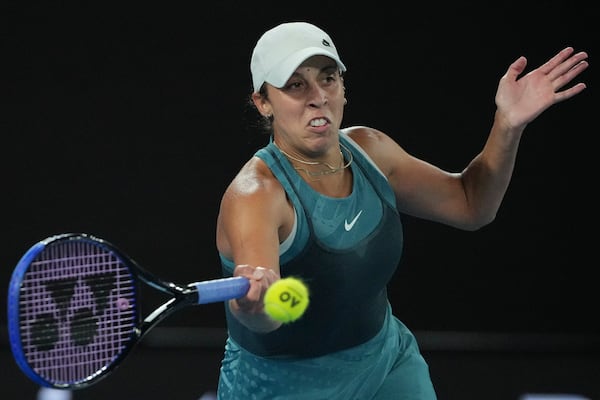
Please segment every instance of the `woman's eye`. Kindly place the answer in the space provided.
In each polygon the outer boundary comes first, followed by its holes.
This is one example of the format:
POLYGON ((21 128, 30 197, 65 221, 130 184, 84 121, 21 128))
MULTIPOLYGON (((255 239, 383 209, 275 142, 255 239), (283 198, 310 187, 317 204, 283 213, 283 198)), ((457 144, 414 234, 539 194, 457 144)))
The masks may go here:
POLYGON ((301 88, 303 86, 301 82, 290 82, 286 87, 288 90, 301 88))

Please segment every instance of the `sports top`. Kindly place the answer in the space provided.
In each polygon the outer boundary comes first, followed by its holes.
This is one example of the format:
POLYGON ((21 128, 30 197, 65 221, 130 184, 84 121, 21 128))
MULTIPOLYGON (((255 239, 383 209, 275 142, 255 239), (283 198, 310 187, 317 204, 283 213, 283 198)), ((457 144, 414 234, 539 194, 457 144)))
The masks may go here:
MULTIPOLYGON (((403 239, 401 220, 396 208, 394 194, 386 178, 362 149, 341 130, 340 143, 352 153, 353 188, 350 195, 343 198, 335 198, 323 195, 310 187, 272 141, 254 154, 265 162, 282 185, 293 205, 296 215, 294 230, 280 246, 280 271, 282 277, 293 276, 300 278, 307 284, 310 294, 309 307, 301 318, 269 333, 257 333, 248 329, 233 316, 225 302, 227 324, 230 337, 243 348, 257 355, 271 357, 312 357, 352 347, 370 340, 381 330, 388 306, 387 285, 397 268, 402 253, 403 239)), ((223 276, 232 276, 233 262, 220 255, 223 276)), ((350 154, 343 154, 348 161, 350 154)))

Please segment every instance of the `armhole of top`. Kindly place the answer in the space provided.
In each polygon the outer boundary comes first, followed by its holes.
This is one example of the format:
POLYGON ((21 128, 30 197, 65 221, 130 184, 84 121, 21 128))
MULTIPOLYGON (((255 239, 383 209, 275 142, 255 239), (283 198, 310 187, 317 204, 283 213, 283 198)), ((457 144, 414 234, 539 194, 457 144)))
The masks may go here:
POLYGON ((292 229, 290 233, 286 239, 282 242, 280 243, 279 248, 279 252, 280 256, 284 254, 287 250, 289 250, 293 243, 296 236, 298 222, 298 218, 295 206, 292 203, 292 206, 294 210, 294 221, 292 229))

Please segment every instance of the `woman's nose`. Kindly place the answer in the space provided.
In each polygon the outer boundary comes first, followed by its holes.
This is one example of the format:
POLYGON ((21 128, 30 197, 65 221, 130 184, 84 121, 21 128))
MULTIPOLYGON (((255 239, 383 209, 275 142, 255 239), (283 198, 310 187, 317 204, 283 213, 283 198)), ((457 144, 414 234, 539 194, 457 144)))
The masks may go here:
POLYGON ((312 85, 310 92, 310 104, 316 106, 316 107, 320 107, 328 103, 328 97, 327 92, 323 88, 318 85, 312 85))

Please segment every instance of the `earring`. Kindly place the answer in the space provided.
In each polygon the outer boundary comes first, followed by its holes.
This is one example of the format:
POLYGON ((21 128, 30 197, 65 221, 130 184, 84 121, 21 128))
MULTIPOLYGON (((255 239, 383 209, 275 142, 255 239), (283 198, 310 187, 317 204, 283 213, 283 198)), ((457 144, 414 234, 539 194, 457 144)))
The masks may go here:
POLYGON ((347 98, 344 98, 344 104, 345 106, 348 102, 347 98))

